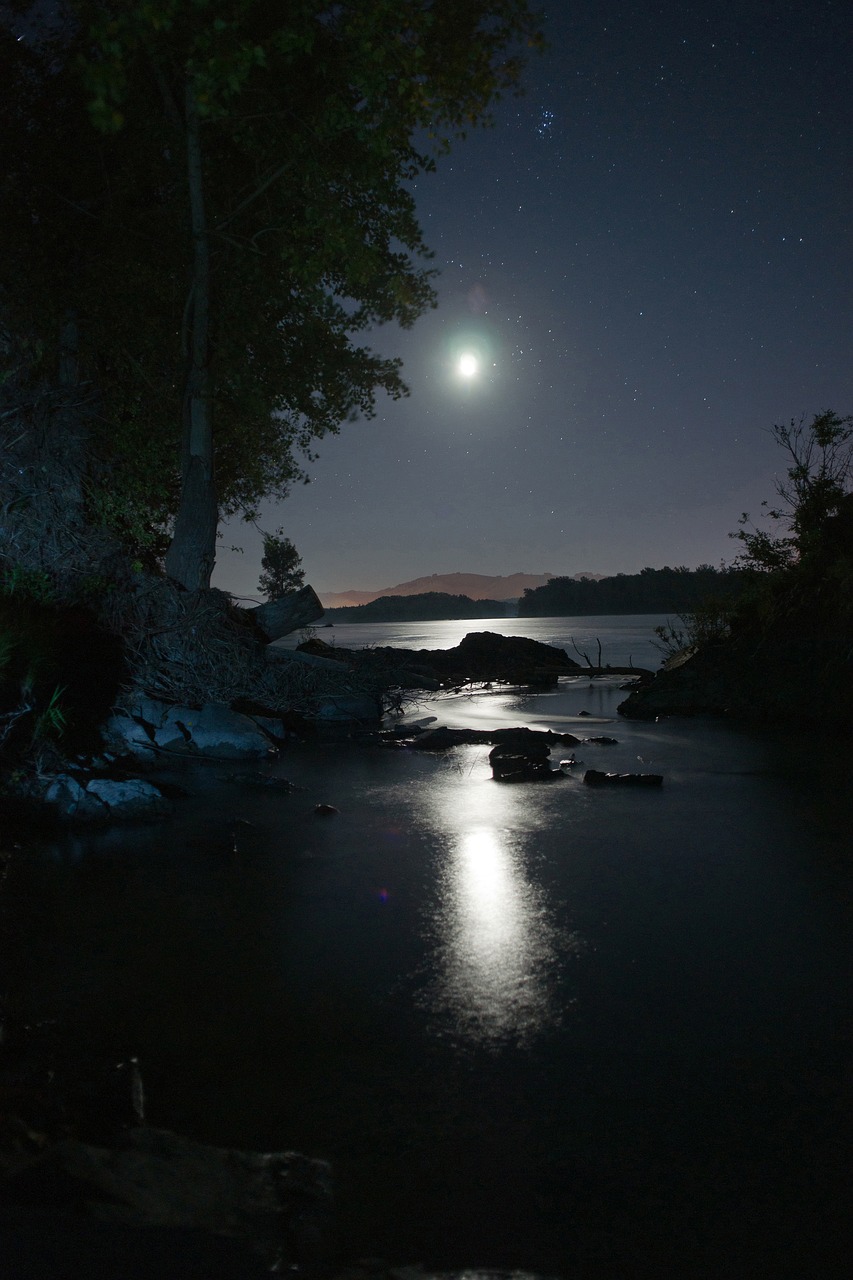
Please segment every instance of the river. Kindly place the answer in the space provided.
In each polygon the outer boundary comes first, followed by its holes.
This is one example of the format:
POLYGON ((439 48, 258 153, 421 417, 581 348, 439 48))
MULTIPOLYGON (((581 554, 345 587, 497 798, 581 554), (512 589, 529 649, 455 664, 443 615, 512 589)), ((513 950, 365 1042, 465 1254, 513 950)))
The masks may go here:
MULTIPOLYGON (((619 681, 579 679, 537 696, 511 690, 419 702, 407 714, 455 725, 529 725, 618 738, 618 743, 575 748, 588 767, 662 772, 661 791, 585 788, 580 773, 543 785, 492 782, 487 748, 468 745, 442 756, 334 742, 287 748, 271 770, 305 789, 286 796, 247 791, 214 765, 186 772, 194 791, 167 824, 34 841, 18 880, 20 950, 7 964, 6 987, 39 1016, 72 1027, 91 1051, 140 1057, 151 1121, 215 1144, 302 1151, 333 1161, 344 1253, 437 1267, 523 1268, 565 1277, 833 1276, 845 1233, 844 1083, 849 1066, 851 790, 846 752, 798 729, 764 734, 706 720, 627 722, 618 719, 619 681), (318 801, 339 809, 331 818, 314 816, 318 801)), ((490 629, 578 646, 614 665, 657 666, 649 634, 656 617, 590 619, 516 619, 342 627, 318 633, 346 646, 361 642, 446 648, 468 631, 490 629)))

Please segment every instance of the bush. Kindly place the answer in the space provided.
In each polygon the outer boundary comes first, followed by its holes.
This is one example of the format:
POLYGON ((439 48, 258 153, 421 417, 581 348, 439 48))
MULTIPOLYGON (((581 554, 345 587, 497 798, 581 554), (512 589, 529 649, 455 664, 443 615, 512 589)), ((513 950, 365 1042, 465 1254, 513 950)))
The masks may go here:
POLYGON ((114 701, 123 670, 122 643, 101 628, 86 608, 54 604, 46 575, 9 574, 0 584, 0 750, 7 758, 24 756, 61 741, 72 750, 96 745, 95 727, 104 719, 114 701))

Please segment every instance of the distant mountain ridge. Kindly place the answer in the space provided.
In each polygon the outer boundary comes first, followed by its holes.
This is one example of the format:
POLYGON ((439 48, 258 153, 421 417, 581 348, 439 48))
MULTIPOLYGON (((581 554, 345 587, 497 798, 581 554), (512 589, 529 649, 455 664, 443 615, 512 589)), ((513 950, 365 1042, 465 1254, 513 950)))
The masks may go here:
MULTIPOLYGON (((351 590, 340 592, 319 592, 321 601, 326 609, 341 608, 368 603, 380 597, 413 595, 435 592, 467 596, 474 600, 486 599, 501 600, 520 598, 525 590, 544 586, 557 575, 549 573, 539 575, 520 573, 504 576, 495 576, 457 572, 449 574, 434 574, 375 591, 351 590)), ((585 573, 574 576, 583 577, 599 576, 585 573)))

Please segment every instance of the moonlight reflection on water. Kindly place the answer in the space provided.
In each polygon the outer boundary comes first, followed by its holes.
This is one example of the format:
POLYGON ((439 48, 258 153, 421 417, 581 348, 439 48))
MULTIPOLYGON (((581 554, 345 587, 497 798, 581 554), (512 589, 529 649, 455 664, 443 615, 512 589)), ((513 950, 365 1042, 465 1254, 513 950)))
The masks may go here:
POLYGON ((451 782, 442 789, 436 817, 441 818, 441 851, 436 884, 437 900, 428 916, 427 940, 434 950, 433 977, 424 998, 437 1031, 470 1045, 496 1046, 507 1041, 520 1043, 560 1022, 559 973, 563 956, 572 948, 573 940, 564 938, 556 919, 556 907, 531 872, 536 823, 526 823, 522 795, 492 782, 485 760, 478 761, 483 777, 468 780, 468 795, 464 810, 451 782))

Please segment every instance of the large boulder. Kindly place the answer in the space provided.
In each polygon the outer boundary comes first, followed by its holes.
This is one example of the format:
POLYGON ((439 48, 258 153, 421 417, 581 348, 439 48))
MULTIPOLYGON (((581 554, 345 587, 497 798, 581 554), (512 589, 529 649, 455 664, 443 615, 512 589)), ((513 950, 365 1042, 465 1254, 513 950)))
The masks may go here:
POLYGON ((390 647, 350 650, 328 645, 315 638, 299 646, 298 652, 331 662, 344 663, 358 670, 382 673, 390 683, 411 687, 434 689, 442 683, 497 680, 520 684, 554 683, 561 676, 577 676, 584 670, 561 649, 526 637, 508 636, 490 632, 471 632, 456 647, 439 650, 412 650, 390 647))
POLYGON ((232 710, 225 704, 208 703, 199 708, 163 704, 150 699, 137 699, 124 710, 113 715, 104 727, 103 734, 107 747, 121 754, 150 759, 161 751, 184 755, 226 760, 264 759, 271 751, 269 736, 249 717, 232 710))
POLYGON ((526 637, 508 636, 490 632, 474 632, 466 635, 454 651, 454 661, 462 664, 474 680, 502 679, 521 682, 549 675, 554 676, 578 674, 581 670, 580 664, 569 658, 565 650, 526 637))

